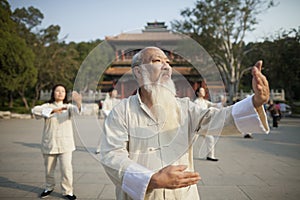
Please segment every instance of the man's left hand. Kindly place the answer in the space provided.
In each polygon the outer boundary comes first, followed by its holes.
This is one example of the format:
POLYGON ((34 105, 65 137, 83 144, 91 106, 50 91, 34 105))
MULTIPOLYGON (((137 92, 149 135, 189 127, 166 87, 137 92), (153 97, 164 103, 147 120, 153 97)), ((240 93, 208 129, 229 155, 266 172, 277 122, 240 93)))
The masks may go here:
POLYGON ((262 65, 262 60, 258 61, 252 69, 252 77, 253 75, 252 82, 252 87, 254 91, 253 102, 255 108, 257 108, 268 102, 269 98, 270 95, 268 82, 265 76, 261 73, 262 65))

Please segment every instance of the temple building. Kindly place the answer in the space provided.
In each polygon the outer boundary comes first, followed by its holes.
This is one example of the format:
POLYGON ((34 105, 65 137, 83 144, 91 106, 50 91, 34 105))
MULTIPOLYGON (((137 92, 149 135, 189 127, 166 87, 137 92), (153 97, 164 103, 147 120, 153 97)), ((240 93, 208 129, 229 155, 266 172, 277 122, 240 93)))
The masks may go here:
POLYGON ((170 64, 173 69, 173 73, 172 78, 175 83, 177 91, 177 95, 181 97, 187 96, 193 98, 194 96, 194 90, 198 88, 203 82, 202 78, 198 71, 188 62, 180 56, 175 54, 172 51, 177 43, 182 39, 179 34, 174 34, 168 30, 164 22, 148 22, 144 29, 138 33, 122 33, 116 36, 106 36, 105 41, 111 45, 115 54, 115 59, 105 71, 101 80, 98 85, 101 90, 105 92, 109 87, 115 87, 118 91, 122 99, 133 94, 137 88, 137 84, 133 78, 131 70, 131 59, 140 50, 147 46, 155 46, 162 49, 169 58, 171 62, 170 64))

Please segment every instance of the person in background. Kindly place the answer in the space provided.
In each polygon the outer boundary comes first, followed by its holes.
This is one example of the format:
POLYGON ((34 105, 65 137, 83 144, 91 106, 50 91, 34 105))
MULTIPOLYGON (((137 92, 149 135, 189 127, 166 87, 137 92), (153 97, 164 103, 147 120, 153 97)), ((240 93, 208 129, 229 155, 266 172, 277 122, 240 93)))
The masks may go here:
POLYGON ((275 105, 277 111, 278 109, 279 116, 278 121, 280 121, 282 117, 281 106, 278 100, 277 102, 276 100, 275 105))
MULTIPOLYGON (((105 120, 115 105, 117 105, 120 101, 121 100, 117 98, 118 94, 118 91, 116 89, 112 88, 110 88, 107 94, 108 94, 104 101, 102 105, 102 109, 104 116, 104 122, 105 120)), ((101 137, 100 139, 97 146, 96 151, 95 153, 98 154, 100 153, 100 149, 101 137)))
POLYGON ((280 108, 275 104, 274 104, 273 100, 270 100, 269 107, 268 106, 268 111, 269 111, 272 118, 273 123, 273 127, 276 128, 278 128, 278 121, 280 120, 281 116, 280 108))
MULTIPOLYGON (((214 103, 205 99, 205 97, 206 93, 204 88, 202 87, 201 87, 196 90, 196 94, 197 98, 193 101, 202 108, 205 109, 207 109, 211 107, 221 108, 225 105, 226 101, 226 98, 223 96, 221 96, 221 102, 219 103, 214 103)), ((206 159, 210 161, 218 161, 218 160, 215 156, 215 141, 214 136, 210 135, 204 135, 204 140, 206 148, 205 153, 206 159)), ((199 154, 200 156, 200 152, 199 151, 199 154)), ((201 151, 202 149, 199 150, 201 151)))
POLYGON ((55 174, 54 174, 57 161, 59 161, 61 172, 61 183, 62 193, 65 198, 71 200, 77 199, 73 191, 73 176, 72 157, 72 153, 75 149, 75 147, 71 117, 72 118, 74 114, 79 114, 82 108, 82 99, 81 95, 74 91, 72 94, 72 99, 75 103, 75 105, 68 103, 66 86, 58 84, 52 88, 51 98, 48 103, 36 106, 31 110, 36 119, 44 119, 44 127, 42 137, 41 150, 43 155, 45 168, 45 173, 46 185, 44 191, 40 195, 41 199, 49 196, 53 192, 55 185, 55 174))
POLYGON ((261 73, 262 61, 258 61, 252 70, 252 87, 254 91, 253 95, 233 105, 219 109, 213 108, 204 109, 187 98, 177 98, 175 85, 171 78, 172 72, 170 61, 164 52, 156 47, 146 47, 133 56, 131 67, 133 75, 138 83, 137 93, 123 100, 113 108, 104 123, 104 131, 101 145, 100 160, 107 174, 116 187, 116 200, 143 199, 151 200, 162 199, 186 199, 199 200, 198 190, 196 185, 201 178, 198 172, 194 172, 193 153, 193 142, 197 134, 204 135, 211 134, 216 135, 237 134, 244 132, 268 133, 269 129, 264 110, 262 106, 269 98, 269 88, 267 78, 261 73))
POLYGON ((105 118, 107 117, 115 105, 117 105, 120 101, 121 100, 117 98, 118 94, 118 91, 116 89, 112 88, 110 90, 109 88, 108 95, 104 101, 102 107, 102 109, 104 113, 105 118))

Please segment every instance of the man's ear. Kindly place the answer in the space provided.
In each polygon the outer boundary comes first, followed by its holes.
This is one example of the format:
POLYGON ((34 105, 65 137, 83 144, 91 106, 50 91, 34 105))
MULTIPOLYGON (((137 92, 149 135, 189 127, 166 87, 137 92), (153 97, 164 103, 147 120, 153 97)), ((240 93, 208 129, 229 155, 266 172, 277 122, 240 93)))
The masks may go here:
POLYGON ((142 75, 140 67, 137 66, 133 68, 133 72, 135 77, 138 79, 139 79, 143 76, 142 75))

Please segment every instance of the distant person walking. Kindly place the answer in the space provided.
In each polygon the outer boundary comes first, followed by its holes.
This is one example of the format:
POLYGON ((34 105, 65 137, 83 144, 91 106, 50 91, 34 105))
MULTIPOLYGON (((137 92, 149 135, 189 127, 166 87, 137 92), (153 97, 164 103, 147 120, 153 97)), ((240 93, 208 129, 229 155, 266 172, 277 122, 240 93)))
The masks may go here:
POLYGON ((72 92, 72 98, 76 104, 76 105, 68 103, 67 96, 67 91, 65 86, 61 84, 58 84, 53 87, 49 102, 35 107, 32 110, 33 115, 38 119, 44 118, 44 125, 41 148, 44 159, 46 184, 44 191, 40 195, 41 199, 50 195, 54 189, 55 185, 55 177, 54 173, 57 162, 59 160, 61 172, 61 183, 62 193, 65 198, 71 200, 77 199, 73 192, 73 178, 72 157, 72 153, 75 149, 75 145, 74 141, 72 123, 71 119, 74 113, 80 113, 82 98, 77 92, 72 92))
POLYGON ((281 116, 280 107, 275 104, 274 104, 273 100, 270 100, 270 105, 269 103, 268 111, 269 111, 273 121, 273 127, 278 128, 278 121, 280 120, 281 116))

